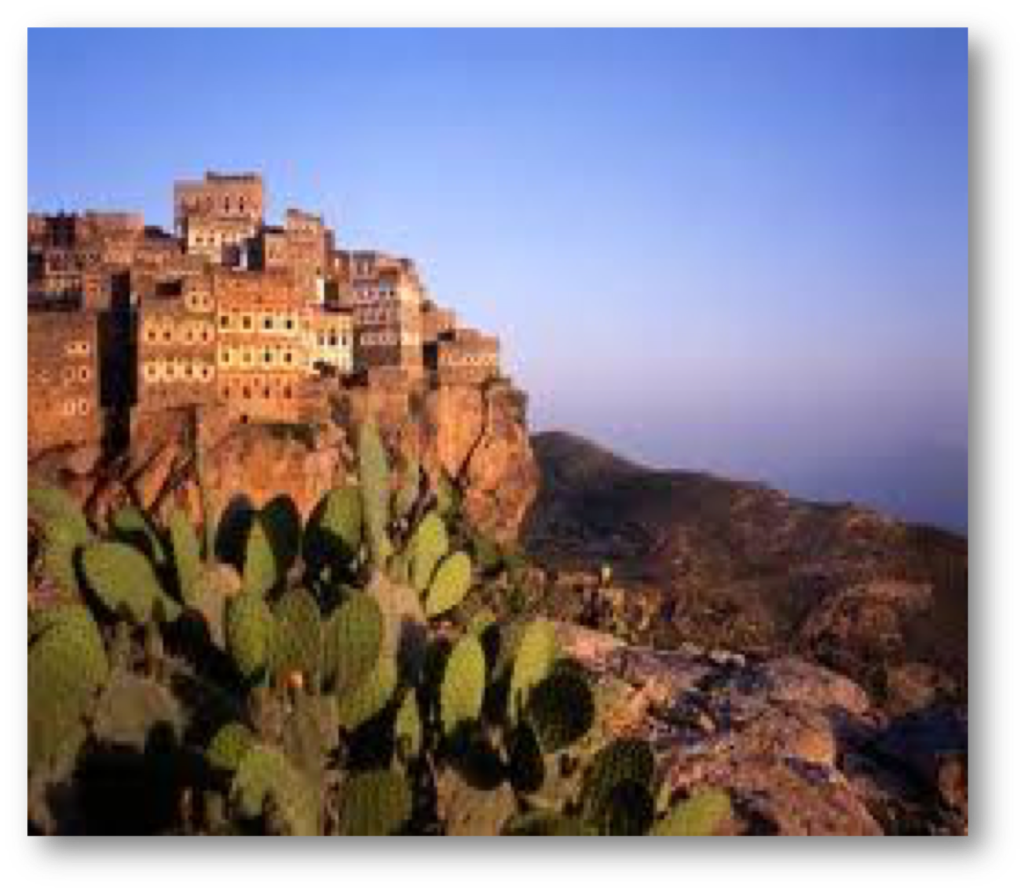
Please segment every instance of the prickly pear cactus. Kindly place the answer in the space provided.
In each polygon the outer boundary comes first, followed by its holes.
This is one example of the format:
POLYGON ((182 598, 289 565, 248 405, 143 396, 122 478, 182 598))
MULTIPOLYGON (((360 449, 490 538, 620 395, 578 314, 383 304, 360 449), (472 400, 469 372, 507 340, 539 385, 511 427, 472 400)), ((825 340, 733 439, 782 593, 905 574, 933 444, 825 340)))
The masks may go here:
POLYGON ((586 679, 576 672, 556 670, 531 690, 527 705, 527 714, 536 731, 544 751, 550 753, 570 747, 582 739, 593 727, 596 710, 592 690, 586 679))
POLYGON ((460 551, 452 554, 439 565, 431 583, 426 597, 425 610, 428 618, 436 617, 453 609, 461 602, 470 589, 472 582, 472 562, 465 552, 460 551))
POLYGON ((461 638, 450 653, 446 662, 440 695, 441 719, 445 734, 454 734, 464 723, 474 723, 479 719, 486 687, 486 659, 479 640, 469 634, 461 638))
POLYGON ((358 553, 362 539, 363 511, 360 490, 352 485, 332 489, 322 498, 311 514, 304 530, 302 542, 303 559, 308 570, 316 577, 327 567, 348 565, 358 553))
POLYGON ((547 677, 550 673, 558 654, 558 649, 554 628, 550 622, 544 619, 537 619, 527 625, 522 634, 513 665, 509 690, 508 716, 514 724, 525 707, 530 692, 547 677))
POLYGON ((111 517, 109 521, 110 532, 116 539, 132 545, 142 551, 156 564, 161 567, 166 564, 168 557, 164 543, 153 524, 144 512, 134 505, 127 505, 117 510, 111 517))
POLYGON ((140 552, 131 546, 121 542, 97 542, 86 547, 82 554, 82 569, 89 588, 109 611, 141 625, 154 618, 169 622, 174 621, 180 612, 180 606, 165 593, 148 559, 140 552))
POLYGON ((179 509, 175 509, 171 515, 168 527, 178 588, 179 597, 186 604, 194 603, 195 590, 202 568, 201 548, 194 529, 185 514, 179 509))
POLYGON ((444 522, 437 512, 429 512, 417 527, 409 546, 411 553, 411 582, 416 591, 422 593, 427 590, 439 561, 448 553, 449 547, 447 532, 444 522))
POLYGON ((277 679, 296 672, 301 673, 307 685, 320 678, 323 653, 322 628, 319 609, 315 600, 309 592, 303 589, 294 589, 284 594, 273 610, 275 621, 270 661, 272 672, 277 679))
POLYGON ((100 632, 87 611, 67 609, 54 616, 57 611, 49 611, 45 627, 38 630, 28 653, 28 744, 30 769, 52 766, 73 755, 86 735, 81 719, 91 709, 94 696, 107 682, 109 667, 100 632))
POLYGON ((409 819, 412 809, 412 796, 405 775, 393 770, 375 770, 355 773, 349 776, 344 783, 341 798, 342 807, 339 829, 340 835, 361 836, 379 836, 390 835, 400 832, 409 819))
POLYGON ((375 599, 363 593, 358 593, 349 597, 336 611, 328 623, 325 630, 328 639, 325 643, 325 682, 339 691, 351 691, 360 685, 372 672, 380 656, 384 632, 384 618, 375 599))
POLYGON ((107 744, 133 748, 139 752, 144 751, 154 731, 173 733, 177 738, 184 729, 185 717, 180 704, 169 689, 148 679, 126 672, 114 672, 97 705, 93 723, 93 732, 97 738, 107 744))
POLYGON ((243 758, 232 781, 230 799, 243 818, 255 819, 265 814, 269 798, 282 822, 282 829, 294 835, 316 835, 319 831, 318 793, 301 773, 292 765, 281 751, 262 745, 251 747, 243 758))
POLYGON ((395 513, 398 518, 407 519, 415 507, 420 495, 420 483, 421 471, 419 461, 415 459, 410 459, 407 464, 404 471, 401 484, 395 495, 395 513))
POLYGON ((652 831, 653 835, 668 836, 701 836, 712 835, 732 814, 730 797, 725 791, 711 789, 698 792, 690 796, 687 800, 674 806, 665 817, 656 823, 652 831))
POLYGON ((351 732, 380 714, 389 704, 396 690, 398 681, 398 669, 395 657, 383 651, 376 666, 367 678, 353 690, 340 693, 337 697, 338 723, 343 730, 351 732))
POLYGON ((622 783, 631 783, 649 789, 653 782, 655 766, 653 753, 646 741, 630 738, 625 738, 609 742, 597 755, 591 763, 584 778, 581 796, 583 813, 588 820, 600 825, 609 807, 613 791, 622 783))
POLYGON ((376 424, 371 420, 364 423, 360 428, 358 445, 360 489, 362 502, 363 521, 372 561, 377 568, 384 568, 392 551, 388 536, 390 485, 388 459, 376 424))
POLYGON ((278 565, 269 533, 261 517, 257 514, 249 528, 245 546, 245 554, 242 575, 243 588, 246 592, 263 597, 272 590, 278 581, 278 565))
POLYGON ((205 755, 206 762, 214 769, 233 773, 237 771, 246 754, 256 743, 256 738, 250 729, 238 722, 231 722, 221 727, 215 734, 206 748, 205 755))
POLYGON ((78 585, 74 562, 77 551, 92 540, 93 536, 85 517, 78 505, 68 494, 59 488, 47 486, 30 486, 28 494, 29 516, 43 528, 43 573, 67 593, 74 594, 78 592, 78 585))
POLYGON ((268 666, 275 632, 275 621, 270 609, 262 597, 247 593, 228 600, 225 619, 225 635, 228 651, 240 675, 250 683, 260 678, 268 666))
POLYGON ((395 719, 395 739, 400 758, 407 762, 417 759, 422 749, 423 737, 423 729, 415 690, 408 690, 405 695, 395 719))
POLYGON ((258 516, 268 538, 274 558, 275 566, 275 582, 285 579, 299 553, 302 534, 302 518, 292 498, 285 493, 272 499, 261 509, 258 516))

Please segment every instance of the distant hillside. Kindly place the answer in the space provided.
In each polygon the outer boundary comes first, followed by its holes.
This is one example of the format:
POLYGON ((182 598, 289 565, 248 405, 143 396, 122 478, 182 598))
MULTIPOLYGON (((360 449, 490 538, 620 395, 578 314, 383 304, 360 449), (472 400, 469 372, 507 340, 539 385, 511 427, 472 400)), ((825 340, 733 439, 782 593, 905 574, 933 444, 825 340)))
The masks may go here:
POLYGON ((797 650, 862 677, 893 660, 938 667, 965 692, 967 659, 967 541, 963 537, 926 526, 902 523, 877 512, 849 504, 825 504, 799 500, 760 484, 736 482, 701 473, 650 470, 622 459, 583 438, 562 432, 536 434, 531 440, 541 475, 540 493, 526 520, 524 538, 528 551, 550 569, 569 570, 611 565, 617 578, 651 593, 659 602, 659 615, 679 638, 770 652, 797 650))

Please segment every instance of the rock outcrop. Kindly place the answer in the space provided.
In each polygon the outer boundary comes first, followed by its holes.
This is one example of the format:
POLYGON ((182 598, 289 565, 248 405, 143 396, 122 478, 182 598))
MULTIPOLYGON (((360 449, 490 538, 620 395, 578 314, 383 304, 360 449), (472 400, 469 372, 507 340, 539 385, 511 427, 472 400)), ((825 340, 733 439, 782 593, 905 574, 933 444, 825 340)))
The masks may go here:
POLYGON ((329 408, 315 424, 230 424, 215 414, 192 409, 154 415, 136 424, 127 453, 107 458, 95 447, 53 450, 36 457, 29 465, 30 476, 59 483, 76 495, 94 518, 103 518, 112 507, 131 501, 149 509, 182 504, 197 521, 201 515, 201 499, 193 443, 200 443, 203 484, 214 507, 221 508, 241 492, 257 505, 284 491, 293 497, 302 514, 307 514, 327 489, 348 477, 354 469, 354 433, 359 422, 368 415, 375 417, 390 448, 398 470, 414 459, 435 480, 442 471, 459 485, 467 513, 481 528, 503 543, 515 538, 537 488, 537 474, 527 430, 525 394, 501 383, 486 387, 450 386, 428 389, 392 388, 339 388, 328 396, 329 408))
POLYGON ((679 796, 710 785, 728 790, 734 803, 733 833, 804 835, 871 835, 903 833, 960 834, 967 831, 967 720, 964 711, 944 707, 891 719, 875 707, 862 687, 841 674, 794 656, 759 660, 726 651, 711 651, 685 644, 670 651, 629 646, 613 636, 564 623, 558 627, 562 648, 594 674, 604 697, 609 732, 642 736, 655 746, 668 787, 679 796))

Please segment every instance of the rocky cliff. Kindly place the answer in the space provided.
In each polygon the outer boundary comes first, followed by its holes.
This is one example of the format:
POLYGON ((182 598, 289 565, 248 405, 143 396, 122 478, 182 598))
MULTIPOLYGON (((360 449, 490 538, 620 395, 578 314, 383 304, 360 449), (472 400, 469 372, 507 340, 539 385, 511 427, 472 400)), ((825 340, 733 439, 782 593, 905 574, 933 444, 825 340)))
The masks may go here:
POLYGON ((354 468, 354 431, 363 417, 374 415, 392 452, 396 473, 415 460, 434 481, 443 474, 458 484, 468 516, 500 542, 514 539, 536 491, 537 473, 527 432, 525 395, 504 383, 481 386, 449 386, 427 389, 401 387, 336 389, 325 395, 325 407, 316 422, 305 424, 233 424, 215 413, 186 409, 137 419, 127 452, 106 457, 98 446, 56 449, 34 457, 28 466, 31 477, 60 484, 76 495, 93 518, 103 518, 112 507, 131 502, 159 511, 170 504, 184 505, 197 521, 201 515, 200 476, 213 508, 220 509, 240 493, 259 505, 281 492, 290 494, 305 515, 328 488, 351 475, 354 468))

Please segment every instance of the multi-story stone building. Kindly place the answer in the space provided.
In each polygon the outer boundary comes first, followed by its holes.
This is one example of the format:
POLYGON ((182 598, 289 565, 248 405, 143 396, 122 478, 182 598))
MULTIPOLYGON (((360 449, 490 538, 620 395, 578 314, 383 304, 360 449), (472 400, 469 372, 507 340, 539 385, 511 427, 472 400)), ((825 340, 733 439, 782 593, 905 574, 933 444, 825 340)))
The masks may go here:
POLYGON ((89 311, 35 310, 28 313, 28 439, 30 455, 56 445, 100 442, 102 436, 102 421, 99 400, 98 328, 96 313, 89 311))
POLYGON ((310 308, 296 293, 292 279, 287 271, 237 271, 217 269, 213 275, 217 322, 217 371, 219 396, 232 416, 241 420, 294 420, 296 415, 296 385, 310 370, 307 335, 310 308))
POLYGON ((127 213, 28 215, 29 381, 30 448, 97 439, 105 423, 129 432, 149 414, 186 406, 213 407, 240 421, 305 421, 325 410, 329 388, 356 386, 421 387, 480 383, 499 375, 498 340, 459 326, 454 312, 431 301, 413 261, 381 252, 336 250, 334 234, 317 215, 290 208, 281 227, 264 224, 264 184, 257 174, 206 174, 203 180, 177 182, 174 187, 174 234, 146 225, 140 215, 127 213))
POLYGON ((207 273, 155 283, 152 293, 145 294, 139 304, 137 351, 137 404, 140 412, 158 411, 190 405, 209 405, 217 399, 217 341, 216 318, 211 275, 207 273))

